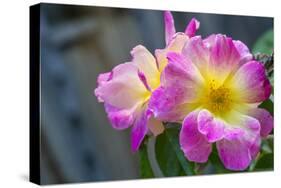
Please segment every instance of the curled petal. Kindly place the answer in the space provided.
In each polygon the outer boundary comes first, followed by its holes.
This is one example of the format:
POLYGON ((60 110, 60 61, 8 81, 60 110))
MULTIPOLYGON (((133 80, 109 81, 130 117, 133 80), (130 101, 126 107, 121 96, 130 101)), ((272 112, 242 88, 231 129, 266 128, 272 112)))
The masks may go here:
POLYGON ((223 163, 226 168, 232 170, 245 170, 249 166, 252 159, 256 156, 259 149, 260 143, 259 136, 260 126, 259 121, 255 119, 245 115, 241 115, 241 121, 239 125, 233 125, 228 127, 228 129, 225 129, 225 134, 224 139, 217 142, 217 147, 219 156, 223 163))
POLYGON ((215 142, 222 139, 224 135, 224 131, 225 125, 221 120, 214 118, 212 114, 207 110, 203 109, 205 110, 201 110, 198 115, 198 128, 199 132, 206 136, 207 140, 210 142, 215 142))
POLYGON ((106 82, 102 82, 95 90, 95 95, 98 97, 99 101, 103 101, 108 104, 117 108, 122 109, 130 109, 138 103, 143 102, 144 98, 147 94, 147 90, 141 81, 138 76, 138 68, 134 65, 130 63, 125 63, 119 65, 113 69, 112 74, 112 79, 106 82))
POLYGON ((194 18, 192 18, 192 19, 187 26, 185 30, 185 34, 190 37, 190 38, 194 36, 196 32, 199 28, 200 24, 200 22, 194 18))
POLYGON ((219 85, 223 84, 226 79, 231 75, 236 72, 240 65, 240 56, 231 38, 224 36, 226 35, 217 34, 215 37, 213 45, 210 50, 210 56, 208 68, 208 71, 211 76, 211 79, 215 79, 219 85))
POLYGON ((248 48, 244 43, 238 40, 234 41, 233 42, 237 50, 240 55, 240 65, 241 65, 247 62, 252 60, 253 58, 253 57, 248 48))
POLYGON ((188 160, 200 163, 203 163, 207 161, 212 149, 211 145, 207 140, 205 136, 201 134, 198 130, 197 118, 198 112, 194 111, 193 111, 184 119, 182 127, 180 133, 180 145, 185 155, 188 160))
POLYGON ((249 115, 257 119, 260 123, 261 128, 260 135, 263 137, 267 137, 271 132, 273 128, 273 118, 269 112, 264 109, 258 108, 254 108, 256 109, 252 109, 249 113, 249 115))
POLYGON ((251 61, 241 66, 241 67, 236 73, 232 79, 231 82, 236 91, 239 95, 239 99, 243 102, 252 103, 256 103, 261 102, 267 99, 270 95, 271 91, 271 87, 269 81, 266 76, 264 66, 260 63, 256 61, 251 61))
POLYGON ((183 48, 182 52, 182 56, 183 55, 189 59, 193 64, 195 64, 201 73, 202 75, 206 75, 208 70, 209 56, 210 53, 208 48, 207 47, 207 46, 203 41, 201 37, 202 36, 197 36, 193 37, 187 42, 183 48))
POLYGON ((165 89, 162 87, 160 87, 154 91, 150 99, 149 104, 150 109, 152 110, 155 116, 158 119, 165 121, 173 122, 182 121, 186 115, 190 112, 195 109, 196 105, 187 103, 183 103, 181 97, 180 93, 178 90, 179 93, 175 93, 175 90, 171 89, 165 89))
POLYGON ((131 54, 133 58, 131 63, 135 65, 140 69, 138 70, 144 74, 149 87, 152 89, 154 89, 158 87, 159 85, 159 81, 160 73, 157 67, 157 64, 155 59, 153 56, 144 46, 139 45, 132 49, 131 54))
POLYGON ((131 148, 133 152, 136 152, 139 148, 148 131, 147 121, 148 121, 147 111, 145 110, 141 111, 143 112, 139 112, 138 116, 137 116, 134 124, 131 131, 131 148))
POLYGON ((167 45, 165 49, 157 49, 155 50, 155 54, 157 61, 160 73, 161 72, 162 72, 165 67, 166 66, 168 62, 167 57, 167 53, 170 52, 181 52, 182 49, 187 40, 188 40, 188 36, 183 33, 177 33, 172 39, 168 45, 167 45))
POLYGON ((162 73, 161 78, 161 82, 164 86, 157 89, 153 93, 150 99, 150 106, 154 113, 156 117, 164 121, 182 121, 186 114, 192 111, 198 106, 197 101, 200 95, 204 93, 200 90, 200 86, 202 83, 202 78, 196 67, 192 64, 183 56, 174 52, 170 52, 167 56, 169 60, 168 64, 162 73))
POLYGON ((164 126, 161 121, 160 121, 154 117, 154 115, 152 111, 148 110, 148 120, 147 124, 148 128, 153 134, 155 136, 159 135, 160 134, 164 131, 164 126))
POLYGON ((107 115, 111 123, 112 127, 116 129, 121 130, 125 129, 129 127, 133 124, 134 118, 134 113, 136 109, 137 106, 134 107, 130 109, 119 109, 115 107, 105 103, 105 109, 107 113, 107 115))
POLYGON ((100 86, 109 81, 112 79, 113 73, 111 72, 106 72, 108 73, 103 73, 99 75, 97 80, 98 86, 100 86))
POLYGON ((172 39, 172 38, 176 32, 174 24, 174 20, 171 12, 170 11, 166 11, 164 12, 164 16, 165 32, 165 39, 167 46, 169 43, 172 39))

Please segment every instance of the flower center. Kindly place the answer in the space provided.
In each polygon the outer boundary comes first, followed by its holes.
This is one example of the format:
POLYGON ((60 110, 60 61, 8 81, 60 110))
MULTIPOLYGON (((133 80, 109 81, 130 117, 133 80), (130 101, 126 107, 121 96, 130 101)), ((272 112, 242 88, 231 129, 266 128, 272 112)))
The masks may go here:
POLYGON ((210 87, 209 93, 207 97, 207 108, 212 112, 215 114, 219 114, 227 112, 231 109, 231 106, 232 102, 230 89, 227 88, 223 86, 218 87, 220 88, 216 88, 210 87))

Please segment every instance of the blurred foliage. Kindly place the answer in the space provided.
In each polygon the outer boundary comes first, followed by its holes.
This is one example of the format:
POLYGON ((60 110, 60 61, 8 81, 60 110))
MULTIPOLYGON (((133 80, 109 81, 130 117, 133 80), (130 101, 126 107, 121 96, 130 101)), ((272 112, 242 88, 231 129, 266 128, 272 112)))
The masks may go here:
MULTIPOLYGON (((180 148, 178 136, 179 134, 179 129, 180 125, 178 123, 175 127, 169 128, 166 129, 163 134, 162 134, 157 137, 155 149, 157 161, 160 168, 165 176, 173 176, 186 175, 190 175, 194 174, 193 167, 194 164, 186 159, 181 149, 180 148)), ((173 126, 175 125, 174 123, 173 126)))
POLYGON ((143 178, 153 178, 154 176, 151 166, 148 156, 147 148, 147 144, 145 143, 146 144, 142 144, 139 150, 140 170, 140 177, 143 178))
POLYGON ((254 45, 252 51, 252 53, 259 53, 272 54, 273 52, 273 30, 271 30, 273 29, 269 30, 260 37, 254 45))

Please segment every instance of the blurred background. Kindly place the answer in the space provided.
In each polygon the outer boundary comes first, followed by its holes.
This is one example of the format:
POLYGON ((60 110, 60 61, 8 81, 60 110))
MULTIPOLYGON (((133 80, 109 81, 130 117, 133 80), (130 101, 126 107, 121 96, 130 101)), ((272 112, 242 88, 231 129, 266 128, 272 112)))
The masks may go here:
MULTIPOLYGON (((102 104, 98 103, 96 98, 93 94, 98 74, 110 71, 115 65, 131 60, 130 51, 134 46, 141 44, 145 46, 153 53, 156 48, 165 48, 164 39, 163 11, 133 9, 109 8, 85 6, 58 5, 54 4, 41 4, 40 26, 41 32, 41 128, 41 170, 42 184, 67 183, 93 181, 135 179, 139 177, 138 162, 138 154, 130 152, 129 130, 123 131, 114 130, 108 121, 102 104)), ((183 31, 190 19, 194 17, 200 21, 201 25, 197 34, 205 37, 213 33, 222 33, 244 42, 250 49, 261 35, 268 30, 273 28, 273 18, 193 13, 173 12, 177 31, 183 31)))

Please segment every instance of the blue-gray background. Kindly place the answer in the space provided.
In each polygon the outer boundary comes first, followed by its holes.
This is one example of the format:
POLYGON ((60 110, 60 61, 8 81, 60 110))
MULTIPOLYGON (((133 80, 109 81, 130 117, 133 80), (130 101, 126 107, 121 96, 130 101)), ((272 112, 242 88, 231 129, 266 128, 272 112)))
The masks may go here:
MULTIPOLYGON (((116 65, 130 60, 130 51, 134 46, 141 44, 145 46, 153 53, 156 48, 164 48, 164 34, 163 11, 128 9, 48 4, 41 4, 41 11, 41 79, 41 99, 42 104, 41 115, 41 142, 42 146, 41 155, 41 172, 43 184, 64 183, 90 181, 137 179, 139 172, 138 165, 138 156, 130 151, 129 131, 116 131, 109 124, 102 104, 99 104, 93 95, 93 91, 96 86, 96 79, 99 73, 108 72, 116 65)), ((186 25, 193 16, 201 22, 198 34, 205 37, 213 33, 221 33, 226 34, 234 39, 241 40, 251 48, 257 39, 266 31, 273 28, 273 19, 271 18, 194 13, 173 12, 177 31, 184 31, 186 25)))

